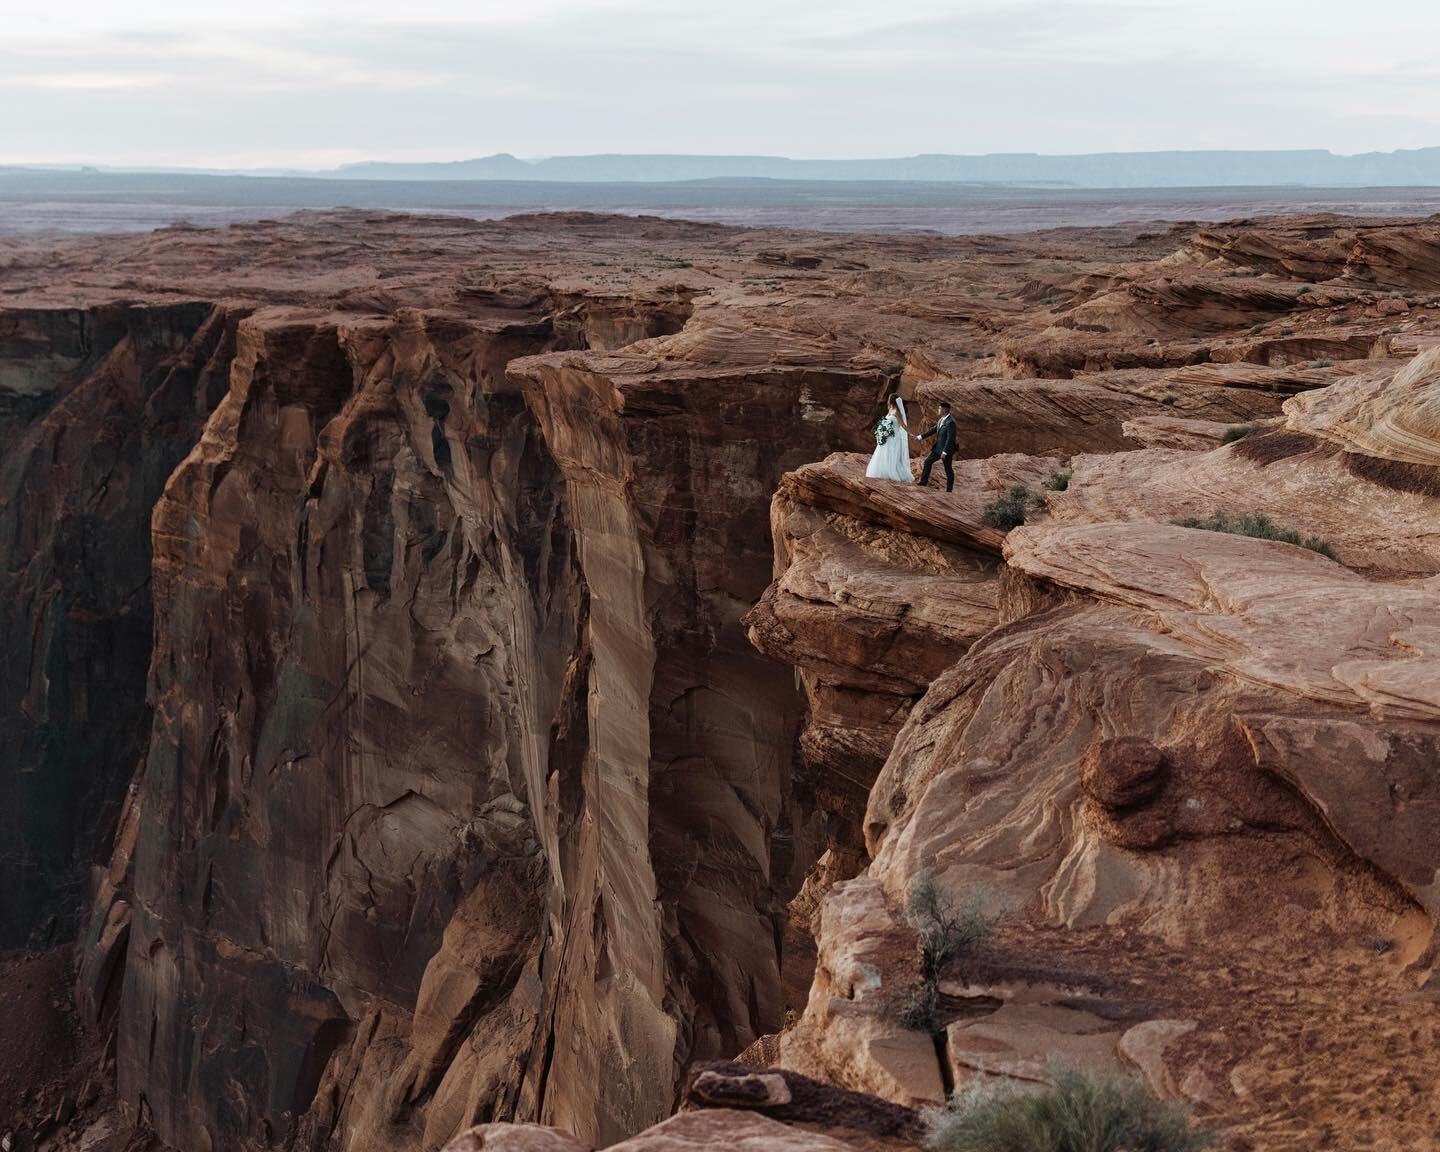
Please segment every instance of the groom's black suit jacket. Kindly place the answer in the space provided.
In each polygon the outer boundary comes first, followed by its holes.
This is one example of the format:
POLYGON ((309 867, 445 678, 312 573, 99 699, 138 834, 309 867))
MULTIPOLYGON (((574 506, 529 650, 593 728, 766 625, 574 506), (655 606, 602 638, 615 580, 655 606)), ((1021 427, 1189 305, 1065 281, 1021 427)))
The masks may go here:
POLYGON ((952 455, 956 449, 956 427, 953 415, 944 417, 929 430, 921 435, 922 440, 935 436, 937 441, 932 451, 939 456, 952 455))

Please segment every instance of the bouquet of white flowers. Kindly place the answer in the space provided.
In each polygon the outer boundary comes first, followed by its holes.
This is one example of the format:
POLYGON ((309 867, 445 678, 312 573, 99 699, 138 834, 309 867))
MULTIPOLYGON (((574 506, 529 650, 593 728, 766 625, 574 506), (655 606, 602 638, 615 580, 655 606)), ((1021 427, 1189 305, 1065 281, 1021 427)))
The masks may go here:
POLYGON ((878 423, 875 429, 875 438, 877 446, 882 446, 895 435, 896 429, 893 421, 887 416, 878 423))

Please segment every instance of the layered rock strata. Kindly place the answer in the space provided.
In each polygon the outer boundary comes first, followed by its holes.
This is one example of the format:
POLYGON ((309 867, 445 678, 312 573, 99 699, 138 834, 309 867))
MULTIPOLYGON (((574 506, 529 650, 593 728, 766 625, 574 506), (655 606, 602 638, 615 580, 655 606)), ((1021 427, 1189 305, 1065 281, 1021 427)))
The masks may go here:
MULTIPOLYGON (((609 1144, 666 1121, 690 1065, 741 1051, 910 1105, 974 1075, 1042 1080, 1052 1054, 1099 1067, 1133 1066, 1268 1149, 1322 1141, 1326 1127, 1415 1144, 1436 1121, 1409 1085, 1429 1074, 1435 1029, 1420 984, 1430 959, 1427 596, 1433 591, 1432 363, 1403 361, 1440 342, 1440 298, 1425 294, 1434 225, 1325 220, 975 238, 819 236, 570 215, 496 222, 342 213, 143 236, 0 242, 0 409, 10 672, 0 683, 0 784, 16 818, 0 915, 11 942, 65 940, 80 922, 79 999, 112 1044, 124 1119, 181 1148, 435 1148, 471 1125, 511 1119, 561 1125, 582 1146, 609 1144), (901 1027, 896 1002, 917 979, 914 931, 899 907, 918 869, 958 901, 980 887, 1006 915, 990 940, 940 981, 935 1029, 901 1027), (869 431, 894 386, 926 424, 942 398, 957 406, 964 440, 954 495, 864 479, 869 431), (1171 520, 1224 510, 1327 538, 1344 567, 1284 545, 1181 530, 1171 520), (984 508, 1019 484, 1027 525, 1007 536, 984 508), (76 894, 92 862, 93 914, 81 918, 76 894), (1400 1118, 1381 1134, 1367 1101, 1400 1118)), ((893 1148, 890 1134, 763 1109, 757 1141, 808 1139, 893 1148)), ((740 1120, 679 1117, 658 1138, 695 1145, 738 1139, 740 1120)))
POLYGON ((133 812, 133 879, 97 910, 87 992, 102 1016, 107 988, 118 988, 119 1090, 174 1145, 305 1142, 436 1144, 477 1119, 534 1116, 606 1143, 668 1114, 676 1075, 692 1059, 734 1053, 782 1021, 779 936, 784 901, 815 854, 806 801, 790 776, 797 710, 788 671, 756 656, 738 622, 770 577, 764 499, 782 472, 821 452, 875 404, 884 376, 840 367, 664 368, 659 354, 517 358, 562 337, 534 314, 413 312, 369 319, 270 307, 240 323, 229 391, 155 509, 153 733, 133 812), (777 452, 762 434, 785 421, 798 394, 835 417, 804 423, 777 452))
MULTIPOLYGON (((1352 1050, 1355 1072, 1417 1061, 1439 1020, 1417 993, 1434 964, 1438 712, 1431 537, 1440 517, 1428 482, 1436 360, 1428 354, 1399 369, 1391 363, 1285 402, 1284 422, 1210 451, 1158 450, 1074 457, 1067 490, 1050 492, 1004 540, 993 630, 948 641, 951 661, 909 710, 870 792, 864 833, 871 861, 860 877, 834 886, 819 908, 817 974, 805 1015, 779 1038, 784 1065, 909 1105, 934 1100, 971 1077, 1043 1080, 1052 1057, 1098 1068, 1135 1067, 1162 1093, 1187 1099, 1262 1147, 1300 1147, 1282 1136, 1332 1122, 1381 1143, 1400 1129, 1419 1140, 1434 1112, 1402 1077, 1374 1075, 1357 1099, 1326 1097, 1336 1057, 1269 1060, 1275 1035, 1305 1028, 1312 1053, 1352 1050), (898 1009, 918 976, 914 930, 903 911, 913 879, 928 872, 955 904, 979 894, 998 921, 992 938, 942 979, 936 1031, 914 1030, 898 1009), (1174 526, 1202 508, 1258 512, 1333 540, 1342 564, 1296 545, 1174 526), (1382 1134, 1362 1102, 1384 1099, 1393 1123, 1382 1134)), ((845 520, 849 534, 904 531, 913 550, 946 533, 960 546, 993 547, 974 510, 999 487, 969 463, 959 470, 957 498, 877 487, 868 502, 849 491, 845 456, 808 470, 826 473, 824 515, 845 520)), ((766 600, 851 555, 845 547, 807 556, 792 543, 788 494, 785 483, 775 503, 777 557, 790 559, 766 600)), ((823 647, 837 656, 855 651, 868 632, 845 621, 852 633, 823 647)), ((823 733, 847 719, 816 708, 808 722, 823 733)), ((850 716, 888 698, 871 685, 850 716)), ((804 649, 792 644, 791 659, 808 675, 804 649)), ((1052 462, 1030 458, 1031 476, 1052 462)))

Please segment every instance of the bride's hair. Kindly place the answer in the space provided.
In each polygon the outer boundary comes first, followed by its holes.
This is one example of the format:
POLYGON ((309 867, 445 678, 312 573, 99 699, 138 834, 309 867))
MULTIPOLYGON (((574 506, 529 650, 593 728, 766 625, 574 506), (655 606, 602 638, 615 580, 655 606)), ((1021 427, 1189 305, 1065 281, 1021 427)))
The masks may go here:
POLYGON ((886 403, 888 409, 893 411, 898 409, 898 393, 893 393, 888 396, 886 403))

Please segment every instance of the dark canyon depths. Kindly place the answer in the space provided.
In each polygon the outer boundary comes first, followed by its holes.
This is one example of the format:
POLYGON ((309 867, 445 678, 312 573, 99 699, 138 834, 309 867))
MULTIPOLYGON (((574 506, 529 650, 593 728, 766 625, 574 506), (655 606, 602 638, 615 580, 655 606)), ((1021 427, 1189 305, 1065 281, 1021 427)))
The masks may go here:
MULTIPOLYGON (((898 384, 929 414, 943 397, 967 414, 962 456, 997 458, 975 484, 1039 483, 1071 453, 1122 453, 1151 444, 1212 449, 1227 425, 1277 419, 1286 397, 1419 352, 1434 335, 1435 225, 1306 220, 1212 231, 1079 230, 1017 238, 837 237, 574 215, 493 222, 334 212, 217 230, 169 229, 148 236, 0 242, 0 591, 4 944, 36 949, 75 941, 81 1013, 111 1043, 120 1109, 174 1148, 435 1148, 476 1121, 534 1119, 607 1144, 666 1118, 692 1062, 732 1056, 787 1024, 797 1053, 828 1025, 806 1008, 822 897, 865 865, 864 808, 876 779, 897 811, 908 799, 887 760, 914 704, 988 631, 1045 601, 1002 564, 1000 534, 923 507, 871 505, 812 461, 865 447, 886 390, 898 384)), ((873 1092, 885 1080, 827 1062, 824 1037, 795 1062, 873 1092)), ((1422 557, 1400 567, 1365 554, 1385 578, 1424 579, 1436 569, 1422 557)))

